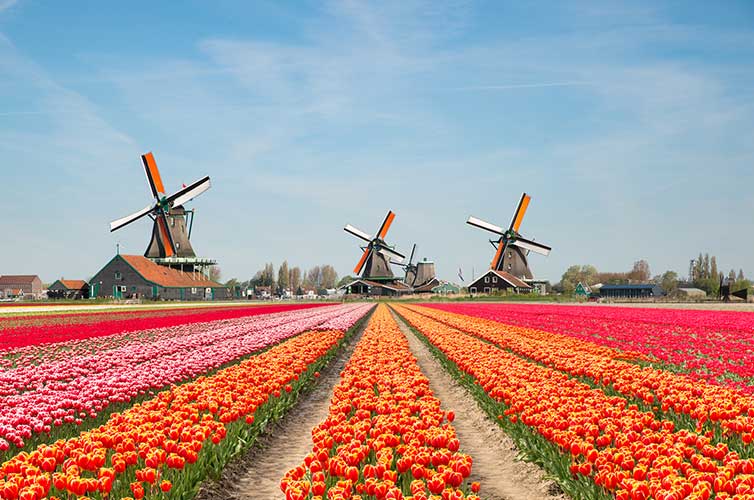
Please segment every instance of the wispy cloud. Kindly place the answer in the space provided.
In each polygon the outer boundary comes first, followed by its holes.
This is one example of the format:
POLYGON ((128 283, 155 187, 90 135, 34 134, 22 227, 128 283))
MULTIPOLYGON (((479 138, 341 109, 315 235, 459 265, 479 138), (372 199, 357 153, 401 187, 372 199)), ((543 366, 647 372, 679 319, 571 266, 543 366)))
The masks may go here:
POLYGON ((0 12, 1 12, 10 8, 17 3, 17 0, 0 0, 0 12))

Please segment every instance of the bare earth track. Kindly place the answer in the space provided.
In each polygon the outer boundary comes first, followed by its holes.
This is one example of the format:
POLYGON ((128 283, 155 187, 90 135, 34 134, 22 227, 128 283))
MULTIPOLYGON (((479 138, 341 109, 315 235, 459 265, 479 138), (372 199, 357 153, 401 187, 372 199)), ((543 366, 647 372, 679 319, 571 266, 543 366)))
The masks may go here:
POLYGON ((335 386, 339 383, 340 375, 362 335, 366 321, 343 347, 339 353, 321 372, 317 384, 310 392, 301 395, 296 405, 275 425, 267 430, 261 440, 255 444, 249 453, 235 460, 225 468, 221 480, 215 483, 205 483, 195 500, 272 500, 285 498, 280 488, 280 481, 286 472, 300 464, 312 448, 311 430, 328 416, 330 400, 335 386))
MULTIPOLYGON (((555 484, 544 479, 544 472, 537 466, 515 460, 517 452, 514 444, 496 423, 492 421, 476 403, 472 396, 451 377, 425 346, 401 320, 396 316, 422 371, 429 378, 432 391, 442 402, 444 410, 454 410, 456 417, 454 423, 463 451, 474 458, 471 481, 480 481, 482 488, 481 497, 487 500, 558 500, 566 498, 555 484)), ((341 351, 322 371, 318 383, 311 392, 302 395, 298 403, 256 443, 250 452, 227 465, 219 481, 204 483, 196 500, 271 500, 284 499, 278 483, 287 471, 300 464, 311 448, 311 430, 327 417, 332 392, 340 380, 340 376, 363 332, 363 325, 341 351)))
POLYGON ((518 500, 563 499, 567 498, 555 483, 545 479, 543 470, 535 465, 516 460, 517 450, 514 443, 503 431, 498 424, 491 420, 465 388, 459 385, 402 320, 393 313, 401 329, 408 339, 410 348, 424 374, 430 381, 430 387, 435 395, 442 403, 443 409, 453 411, 456 417, 453 423, 461 445, 461 451, 472 456, 473 462, 471 481, 480 481, 481 485, 480 497, 489 500, 518 500))

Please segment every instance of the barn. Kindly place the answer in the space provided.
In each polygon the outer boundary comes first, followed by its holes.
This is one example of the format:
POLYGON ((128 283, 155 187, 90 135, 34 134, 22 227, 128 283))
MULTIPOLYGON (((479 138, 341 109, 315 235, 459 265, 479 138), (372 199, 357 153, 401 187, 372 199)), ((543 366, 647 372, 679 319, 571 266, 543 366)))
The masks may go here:
POLYGON ((658 285, 649 283, 650 284, 627 284, 603 285, 600 289, 600 297, 614 299, 645 299, 659 297, 665 294, 658 285))
POLYGON ((143 256, 117 254, 90 280, 91 297, 110 297, 118 299, 143 298, 157 300, 226 300, 232 298, 230 290, 225 286, 206 278, 201 272, 184 272, 165 266, 160 265, 143 256))
POLYGON ((24 298, 39 299, 42 295, 43 284, 38 275, 4 275, 0 277, 0 298, 24 298))
POLYGON ((89 298, 89 284, 83 280, 71 280, 59 279, 52 284, 48 289, 48 298, 55 299, 82 299, 89 298))
POLYGON ((485 273, 471 283, 468 288, 471 294, 480 293, 489 293, 512 290, 517 293, 528 293, 532 291, 532 286, 520 279, 507 272, 490 269, 485 273))

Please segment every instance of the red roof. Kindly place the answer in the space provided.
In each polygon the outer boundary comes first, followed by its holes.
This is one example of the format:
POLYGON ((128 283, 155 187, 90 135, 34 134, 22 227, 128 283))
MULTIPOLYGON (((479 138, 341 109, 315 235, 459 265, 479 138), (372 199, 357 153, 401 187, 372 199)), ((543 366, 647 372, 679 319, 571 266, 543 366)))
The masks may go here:
POLYGON ((207 279, 200 273, 187 273, 164 266, 155 263, 146 257, 138 255, 120 255, 135 271, 145 279, 163 287, 184 288, 194 287, 201 288, 222 288, 223 285, 207 279))
POLYGON ((63 286, 69 290, 80 290, 87 286, 87 282, 83 280, 65 280, 61 279, 57 281, 59 281, 63 286))
POLYGON ((10 285, 27 284, 31 284, 35 279, 39 279, 37 275, 4 275, 0 277, 0 285, 10 285))

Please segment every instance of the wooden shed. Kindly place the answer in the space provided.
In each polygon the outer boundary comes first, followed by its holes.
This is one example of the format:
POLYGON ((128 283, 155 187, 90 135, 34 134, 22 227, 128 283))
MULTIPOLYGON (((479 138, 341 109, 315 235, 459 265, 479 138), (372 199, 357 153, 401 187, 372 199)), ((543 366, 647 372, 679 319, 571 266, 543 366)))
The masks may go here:
POLYGON ((53 299, 84 299, 89 298, 89 284, 83 280, 71 280, 59 279, 52 284, 48 289, 48 298, 53 299))

